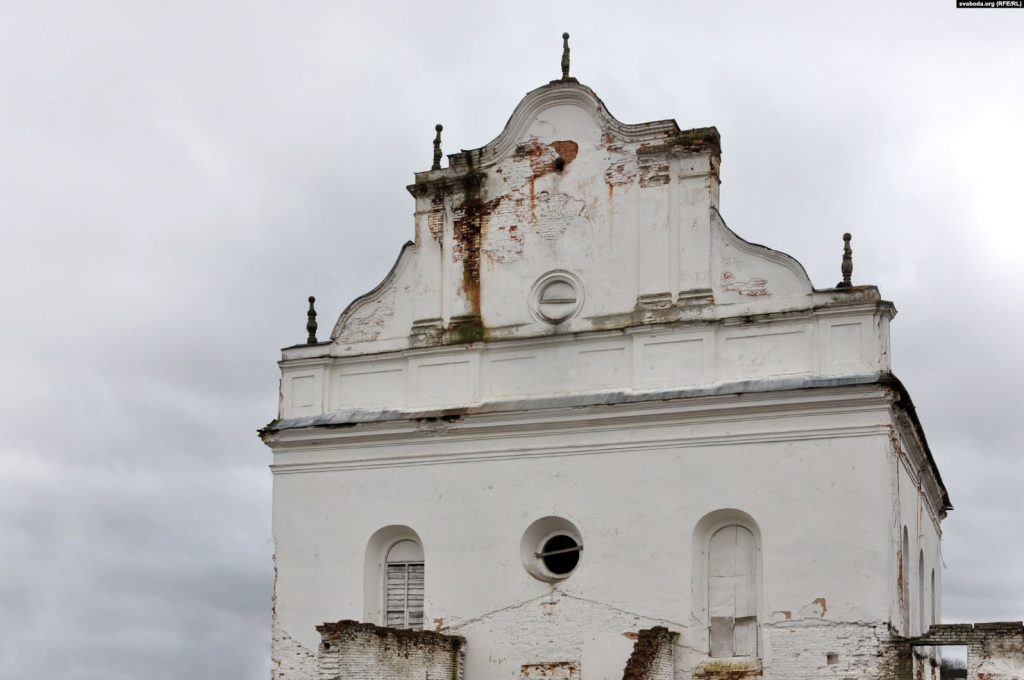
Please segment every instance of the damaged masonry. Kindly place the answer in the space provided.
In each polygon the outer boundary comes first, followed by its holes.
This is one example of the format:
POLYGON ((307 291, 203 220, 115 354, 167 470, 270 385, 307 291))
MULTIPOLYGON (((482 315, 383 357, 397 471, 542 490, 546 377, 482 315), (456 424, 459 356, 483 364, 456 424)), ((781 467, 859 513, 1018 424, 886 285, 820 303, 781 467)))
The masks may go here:
POLYGON ((273 451, 275 578, 272 656, 274 679, 658 680, 870 678, 938 678, 941 644, 969 644, 971 678, 1022 678, 1024 639, 1019 624, 941 626, 941 522, 952 507, 907 391, 890 370, 889 327, 896 310, 874 286, 855 283, 849 234, 834 252, 842 278, 835 288, 814 289, 801 264, 783 253, 747 242, 725 225, 719 203, 720 136, 713 126, 683 130, 672 120, 627 125, 616 120, 593 91, 570 76, 569 45, 564 35, 560 78, 527 94, 497 137, 481 148, 443 156, 437 125, 432 168, 414 176, 415 235, 379 286, 348 305, 325 340, 318 340, 314 298, 309 298, 305 342, 283 349, 280 411, 260 435, 273 451))

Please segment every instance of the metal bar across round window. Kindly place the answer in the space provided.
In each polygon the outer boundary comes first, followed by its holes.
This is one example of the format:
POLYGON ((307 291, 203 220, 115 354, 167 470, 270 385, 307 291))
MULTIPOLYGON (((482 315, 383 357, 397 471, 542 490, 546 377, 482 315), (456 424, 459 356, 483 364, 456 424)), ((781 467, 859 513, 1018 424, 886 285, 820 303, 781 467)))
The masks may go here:
POLYGON ((583 549, 583 545, 581 544, 576 546, 567 548, 535 553, 535 557, 540 558, 548 556, 562 554, 572 552, 580 551, 583 549))

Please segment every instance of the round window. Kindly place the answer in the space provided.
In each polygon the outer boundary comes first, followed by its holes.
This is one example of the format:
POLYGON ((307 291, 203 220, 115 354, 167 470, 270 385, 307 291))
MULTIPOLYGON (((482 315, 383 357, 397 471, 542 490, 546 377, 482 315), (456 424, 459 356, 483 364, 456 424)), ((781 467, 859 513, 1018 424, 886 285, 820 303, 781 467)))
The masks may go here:
POLYGON ((558 534, 545 541, 541 551, 538 555, 547 569, 557 575, 566 575, 573 571, 579 562, 581 547, 573 537, 563 534, 558 534))
POLYGON ((579 532, 573 524, 563 518, 550 516, 542 518, 532 523, 524 533, 520 546, 523 563, 528 573, 538 579, 553 582, 565 579, 576 570, 580 562, 583 543, 579 532))

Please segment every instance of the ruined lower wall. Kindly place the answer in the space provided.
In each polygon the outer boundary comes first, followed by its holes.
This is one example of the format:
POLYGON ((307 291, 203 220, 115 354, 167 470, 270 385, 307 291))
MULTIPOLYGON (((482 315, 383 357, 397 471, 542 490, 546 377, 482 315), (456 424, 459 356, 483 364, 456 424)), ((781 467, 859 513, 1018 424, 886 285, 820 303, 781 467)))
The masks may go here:
POLYGON ((1024 622, 1006 622, 966 624, 939 624, 931 626, 927 634, 917 638, 906 639, 902 644, 920 647, 932 645, 950 645, 967 646, 967 679, 972 680, 1024 680, 1024 622))
POLYGON ((974 624, 975 638, 968 648, 968 678, 977 678, 977 680, 1024 680, 1024 627, 1020 622, 1008 623, 974 624))
POLYGON ((317 656, 315 651, 306 647, 292 637, 275 621, 272 632, 271 648, 272 666, 271 680, 314 680, 317 676, 317 656))
POLYGON ((875 678, 889 680, 902 680, 909 671, 909 651, 890 644, 891 634, 887 622, 870 624, 845 622, 798 620, 772 623, 762 626, 764 677, 781 680, 809 680, 821 678, 875 678))
POLYGON ((623 680, 674 680, 675 674, 674 652, 673 644, 679 635, 660 625, 652 628, 638 631, 632 654, 627 662, 623 675, 623 680))
POLYGON ((318 626, 321 637, 318 680, 419 680, 425 678, 436 680, 462 680, 465 641, 462 637, 444 635, 437 632, 402 630, 349 621, 339 621, 318 626))
MULTIPOLYGON (((622 680, 736 680, 762 677, 771 680, 818 680, 824 678, 870 678, 878 680, 910 680, 915 676, 911 664, 911 647, 898 639, 894 645, 888 625, 796 620, 761 625, 761 657, 754 659, 709 659, 687 644, 688 633, 657 626, 636 631, 634 645, 623 670, 622 680)), ((322 641, 317 653, 307 649, 276 628, 273 680, 405 680, 412 679, 463 680, 466 638, 427 631, 398 630, 352 621, 342 621, 318 626, 322 641)), ((957 625, 935 641, 970 645, 970 678, 977 680, 1024 680, 1024 629, 1007 624, 982 624, 982 630, 957 625)), ((579 658, 556 661, 538 661, 518 667, 516 675, 524 680, 583 680, 579 658)))

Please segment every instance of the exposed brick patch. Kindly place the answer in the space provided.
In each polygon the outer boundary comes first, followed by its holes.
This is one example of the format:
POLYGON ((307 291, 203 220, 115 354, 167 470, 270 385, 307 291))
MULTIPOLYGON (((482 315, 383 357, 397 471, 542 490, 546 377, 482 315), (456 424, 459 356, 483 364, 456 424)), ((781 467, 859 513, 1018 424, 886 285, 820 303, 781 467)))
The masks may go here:
POLYGON ((321 635, 319 654, 318 680, 407 680, 426 677, 447 680, 462 680, 466 639, 430 631, 400 630, 347 620, 334 623, 326 623, 316 628, 321 635))
POLYGON ((563 162, 563 168, 571 163, 578 155, 578 145, 575 141, 569 140, 556 141, 547 146, 534 138, 518 146, 514 153, 513 158, 520 159, 527 159, 529 163, 531 176, 535 179, 557 170, 556 160, 561 158, 563 162))
POLYGON ((535 218, 539 235, 545 239, 555 239, 563 234, 567 228, 576 224, 576 219, 584 216, 586 204, 583 200, 564 193, 543 191, 536 196, 535 205, 535 218))
POLYGON ((342 342, 370 342, 378 338, 390 318, 394 315, 397 290, 394 286, 390 286, 379 294, 376 298, 361 306, 357 307, 343 325, 337 339, 342 342))
POLYGON ((444 196, 436 195, 431 198, 431 210, 428 214, 428 229, 433 239, 440 242, 442 238, 445 214, 444 201, 444 196))
POLYGON ((1024 623, 1018 621, 968 624, 933 624, 925 635, 915 638, 904 638, 897 641, 902 646, 963 645, 968 646, 967 663, 967 677, 971 680, 1017 680, 1024 677, 1024 623))
POLYGON ((848 678, 870 678, 874 680, 909 680, 909 650, 898 648, 891 644, 891 630, 887 623, 845 623, 811 618, 780 621, 762 625, 761 630, 765 677, 792 680, 811 680, 825 677, 848 678))
POLYGON ((580 680, 580 667, 578 662, 572 661, 549 662, 525 664, 521 666, 520 675, 520 680, 580 680))
POLYGON ((621 159, 617 159, 609 165, 605 171, 605 181, 610 187, 626 185, 632 183, 636 177, 636 165, 621 159))
POLYGON ((674 676, 673 650, 672 646, 678 634, 670 631, 661 625, 648 629, 644 629, 637 632, 637 638, 631 655, 626 664, 623 675, 623 680, 671 680, 674 676))
POLYGON ((759 659, 746 660, 734 659, 714 659, 701 663, 692 675, 693 680, 743 680, 762 677, 762 665, 759 659))
POLYGON ((654 160, 645 157, 641 159, 639 166, 639 180, 640 186, 645 188, 659 186, 670 183, 670 165, 662 159, 654 160))
POLYGON ((314 680, 318 677, 317 672, 317 657, 315 652, 309 649, 291 637, 280 625, 275 622, 272 631, 272 647, 271 651, 272 661, 272 680, 314 680))

